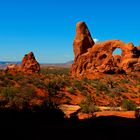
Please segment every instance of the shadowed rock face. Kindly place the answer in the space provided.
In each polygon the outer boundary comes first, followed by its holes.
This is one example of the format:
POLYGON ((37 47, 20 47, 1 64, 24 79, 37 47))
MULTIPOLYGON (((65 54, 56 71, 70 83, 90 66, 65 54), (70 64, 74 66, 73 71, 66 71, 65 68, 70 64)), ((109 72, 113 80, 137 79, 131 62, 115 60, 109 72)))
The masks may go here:
POLYGON ((81 77, 93 78, 95 74, 100 73, 112 74, 119 73, 129 73, 135 71, 140 71, 140 47, 136 47, 131 43, 127 44, 119 40, 111 40, 95 44, 92 39, 89 31, 85 23, 81 22, 77 24, 76 29, 76 36, 74 40, 73 47, 74 45, 74 53, 75 57, 73 65, 72 65, 70 73, 72 76, 81 77), (122 54, 120 55, 116 55, 112 56, 113 52, 116 48, 120 48, 122 50, 122 54))
POLYGON ((22 61, 22 64, 20 65, 15 65, 17 64, 6 66, 8 67, 4 70, 7 72, 15 73, 18 72, 22 72, 26 74, 28 74, 39 73, 40 69, 40 65, 39 64, 36 60, 34 55, 33 52, 29 52, 31 53, 25 55, 22 61))

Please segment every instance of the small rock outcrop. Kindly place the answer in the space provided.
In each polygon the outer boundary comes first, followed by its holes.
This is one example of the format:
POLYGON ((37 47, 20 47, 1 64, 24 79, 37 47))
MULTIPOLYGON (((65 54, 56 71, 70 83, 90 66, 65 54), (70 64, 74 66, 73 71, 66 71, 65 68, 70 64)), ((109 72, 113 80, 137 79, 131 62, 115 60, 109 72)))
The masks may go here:
POLYGON ((34 52, 30 52, 30 53, 25 55, 22 61, 21 65, 12 64, 7 66, 7 69, 6 67, 5 72, 9 72, 13 73, 22 72, 26 74, 30 74, 39 73, 40 71, 40 66, 38 62, 37 62, 33 53, 34 52))
POLYGON ((21 70, 25 73, 38 73, 40 70, 40 66, 38 62, 37 62, 33 53, 34 52, 30 52, 30 53, 25 55, 22 61, 21 68, 21 70))
POLYGON ((11 64, 7 65, 7 66, 4 71, 5 72, 16 73, 21 71, 21 69, 20 65, 14 64, 11 64))
POLYGON ((74 57, 74 62, 71 68, 70 73, 73 77, 82 77, 93 78, 95 74, 102 73, 108 74, 123 73, 130 73, 136 71, 140 71, 140 47, 135 47, 132 42, 127 44, 119 40, 110 40, 103 42, 95 44, 85 23, 81 22, 77 24, 76 29, 76 36, 74 40, 73 47, 74 45, 74 53, 75 59, 74 57), (116 48, 120 48, 122 50, 122 54, 120 55, 113 55, 113 53, 116 48))

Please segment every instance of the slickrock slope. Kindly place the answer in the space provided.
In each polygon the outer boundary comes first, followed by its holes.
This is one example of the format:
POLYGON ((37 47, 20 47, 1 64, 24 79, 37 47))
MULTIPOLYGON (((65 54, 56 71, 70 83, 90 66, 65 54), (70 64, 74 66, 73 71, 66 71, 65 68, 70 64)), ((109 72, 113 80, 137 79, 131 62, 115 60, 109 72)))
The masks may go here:
POLYGON ((85 23, 83 22, 78 22, 76 26, 76 36, 74 40, 73 47, 74 45, 74 53, 75 57, 74 62, 71 68, 70 74, 74 77, 76 76, 77 77, 82 78, 80 77, 94 78, 94 75, 101 73, 109 74, 122 73, 120 74, 126 73, 130 73, 136 71, 140 71, 140 47, 135 47, 132 42, 127 44, 119 40, 111 40, 95 44, 85 23), (122 50, 122 54, 120 55, 114 55, 113 57, 113 53, 116 48, 120 48, 122 50))

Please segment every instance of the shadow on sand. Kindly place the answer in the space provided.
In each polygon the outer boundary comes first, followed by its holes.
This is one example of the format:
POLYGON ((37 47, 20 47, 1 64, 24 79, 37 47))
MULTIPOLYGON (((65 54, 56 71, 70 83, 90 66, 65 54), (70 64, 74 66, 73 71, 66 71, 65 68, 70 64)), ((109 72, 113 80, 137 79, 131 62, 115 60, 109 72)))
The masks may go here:
POLYGON ((1 110, 0 113, 0 135, 12 139, 36 139, 42 140, 47 139, 77 139, 77 140, 81 139, 106 140, 122 140, 120 139, 126 140, 130 139, 135 140, 135 139, 139 140, 140 138, 140 120, 136 119, 131 119, 113 116, 105 117, 98 117, 93 119, 79 120, 76 118, 68 119, 64 119, 64 116, 62 112, 58 110, 53 109, 51 110, 47 110, 34 112, 28 111, 26 110, 21 112, 13 110, 1 110))

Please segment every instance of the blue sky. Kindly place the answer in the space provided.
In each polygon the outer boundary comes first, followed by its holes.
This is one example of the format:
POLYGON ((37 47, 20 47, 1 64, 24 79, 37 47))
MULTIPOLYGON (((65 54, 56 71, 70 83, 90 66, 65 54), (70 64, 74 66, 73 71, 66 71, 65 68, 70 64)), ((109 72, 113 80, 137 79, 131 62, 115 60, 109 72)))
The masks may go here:
POLYGON ((91 32, 93 38, 99 39, 99 41, 103 41, 111 39, 119 39, 127 43, 129 42, 133 42, 135 46, 140 45, 140 10, 139 12, 140 0, 1 0, 0 3, 0 61, 10 60, 13 61, 20 61, 26 52, 34 51, 36 57, 39 62, 50 63, 56 63, 65 62, 73 59, 73 50, 72 45, 75 34, 75 26, 76 22, 81 21, 85 21, 87 24, 91 32))

